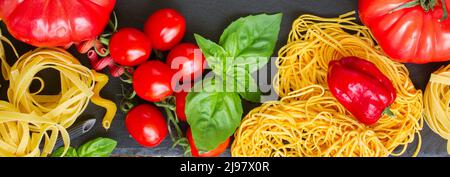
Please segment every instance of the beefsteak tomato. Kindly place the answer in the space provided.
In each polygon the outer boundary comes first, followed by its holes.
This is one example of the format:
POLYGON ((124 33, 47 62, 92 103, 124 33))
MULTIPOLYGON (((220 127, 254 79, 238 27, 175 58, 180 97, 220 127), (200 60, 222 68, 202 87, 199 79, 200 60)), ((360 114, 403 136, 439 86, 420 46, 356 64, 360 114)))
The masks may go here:
POLYGON ((47 47, 54 46, 67 46, 75 42, 79 42, 92 39, 101 34, 108 22, 112 11, 117 0, 0 0, 0 18, 6 25, 12 36, 26 43, 39 47, 43 46, 47 47))
POLYGON ((450 30, 450 20, 446 14, 450 9, 445 5, 450 5, 450 0, 359 0, 359 14, 362 22, 368 27, 379 44, 385 53, 393 59, 401 62, 420 63, 436 62, 450 60, 450 30))

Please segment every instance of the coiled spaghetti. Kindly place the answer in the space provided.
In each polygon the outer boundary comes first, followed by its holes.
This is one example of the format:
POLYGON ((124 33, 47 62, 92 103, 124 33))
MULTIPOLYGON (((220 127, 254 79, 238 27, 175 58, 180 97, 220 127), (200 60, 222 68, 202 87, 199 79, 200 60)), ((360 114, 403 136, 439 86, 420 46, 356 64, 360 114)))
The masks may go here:
POLYGON ((419 143, 414 156, 418 153, 421 144, 419 131, 423 127, 422 110, 422 94, 420 90, 416 90, 408 76, 408 72, 405 66, 387 58, 375 44, 366 28, 353 22, 354 11, 343 15, 338 18, 323 18, 310 15, 301 15, 293 24, 292 29, 289 35, 288 44, 281 48, 278 54, 277 64, 279 69, 274 79, 274 88, 281 97, 280 101, 268 102, 250 112, 243 120, 235 135, 235 140, 232 146, 232 156, 238 156, 378 156, 401 155, 406 151, 408 144, 414 141, 415 134, 419 134, 419 143), (354 56, 367 59, 374 63, 392 82, 397 92, 397 98, 391 107, 396 117, 383 116, 375 125, 367 126, 358 122, 331 94, 327 89, 327 70, 329 61, 342 58, 347 56, 354 56))
POLYGON ((450 155, 450 65, 445 66, 447 67, 442 67, 431 75, 430 80, 426 88, 424 95, 424 99, 425 111, 424 109, 425 116, 425 120, 430 128, 439 135, 443 138, 447 140, 447 151, 450 155))
MULTIPOLYGON (((63 49, 55 48, 40 48, 25 54, 19 58, 13 66, 4 68, 5 78, 9 79, 9 87, 7 93, 8 101, 0 101, 0 156, 46 156, 52 152, 58 137, 61 136, 64 142, 66 152, 70 144, 70 138, 66 128, 70 127, 76 120, 81 113, 85 110, 91 98, 93 102, 107 108, 107 113, 104 118, 104 124, 105 128, 109 128, 110 122, 114 116, 116 111, 116 107, 114 103, 99 96, 100 89, 109 81, 106 76, 95 72, 81 65, 78 60, 63 49), (45 86, 45 81, 41 78, 35 75, 40 72, 49 69, 54 69, 60 73, 60 89, 59 94, 53 95, 49 95, 41 94, 45 86), (31 92, 29 88, 33 81, 37 81, 41 84, 37 92, 31 92), (43 145, 42 150, 39 145, 43 145)), ((6 62, 2 59, 2 65, 6 62)))

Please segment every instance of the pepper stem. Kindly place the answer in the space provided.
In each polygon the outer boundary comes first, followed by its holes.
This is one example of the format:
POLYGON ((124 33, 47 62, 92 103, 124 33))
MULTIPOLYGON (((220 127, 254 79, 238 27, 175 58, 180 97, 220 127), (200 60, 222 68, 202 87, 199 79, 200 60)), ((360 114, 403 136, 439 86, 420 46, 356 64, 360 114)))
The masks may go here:
POLYGON ((391 111, 390 107, 388 107, 384 109, 382 113, 382 115, 388 115, 390 117, 395 117, 395 114, 391 111))

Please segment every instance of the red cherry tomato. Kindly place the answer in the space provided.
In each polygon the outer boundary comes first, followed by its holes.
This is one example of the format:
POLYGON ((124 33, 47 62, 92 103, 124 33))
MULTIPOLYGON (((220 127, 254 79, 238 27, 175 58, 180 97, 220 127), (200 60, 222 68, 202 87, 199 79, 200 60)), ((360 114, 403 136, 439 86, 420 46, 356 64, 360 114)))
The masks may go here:
POLYGON ((223 153, 227 148, 230 141, 230 138, 228 138, 225 142, 221 144, 215 149, 207 152, 201 153, 199 153, 199 152, 195 146, 194 139, 193 141, 191 129, 189 127, 187 130, 187 138, 189 142, 191 150, 192 156, 197 157, 216 157, 223 153))
POLYGON ((121 65, 126 66, 135 66, 141 64, 146 61, 149 57, 151 53, 152 48, 151 44, 146 35, 142 32, 136 29, 132 28, 122 28, 111 37, 109 49, 110 49, 110 54, 114 61, 121 65))
POLYGON ((125 122, 127 129, 130 134, 137 142, 143 146, 148 147, 154 147, 160 144, 164 140, 166 136, 168 131, 166 122, 163 116, 159 110, 155 107, 147 104, 143 104, 135 107, 128 112, 125 122))
POLYGON ((168 55, 166 63, 173 68, 178 68, 178 72, 180 73, 182 77, 181 79, 185 78, 189 78, 189 81, 191 81, 201 77, 204 69, 204 65, 205 60, 204 56, 198 46, 194 44, 190 43, 183 43, 176 46, 172 49, 168 55))
POLYGON ((154 48, 160 50, 168 50, 174 47, 178 43, 180 42, 183 37, 185 33, 186 27, 186 23, 184 17, 180 13, 173 9, 162 9, 155 12, 150 16, 148 18, 145 24, 145 32, 149 38, 154 48))
POLYGON ((152 102, 158 102, 164 100, 168 96, 172 95, 173 91, 172 83, 172 79, 174 72, 169 66, 162 62, 156 60, 152 60, 140 65, 133 74, 133 87, 137 95, 143 99, 152 102))
POLYGON ((186 122, 185 106, 186 102, 186 97, 188 93, 184 91, 181 91, 174 94, 175 98, 176 111, 175 111, 178 118, 178 120, 185 122, 186 122))

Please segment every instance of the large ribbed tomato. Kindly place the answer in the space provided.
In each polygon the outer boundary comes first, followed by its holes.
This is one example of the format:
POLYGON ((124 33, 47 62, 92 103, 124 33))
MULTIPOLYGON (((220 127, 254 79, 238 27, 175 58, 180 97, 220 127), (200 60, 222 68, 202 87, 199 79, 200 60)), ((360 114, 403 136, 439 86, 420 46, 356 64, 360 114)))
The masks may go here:
POLYGON ((117 0, 0 0, 0 18, 6 25, 9 31, 15 38, 32 45, 37 46, 67 46, 74 42, 78 42, 92 39, 101 34, 109 20, 110 15, 117 0))
POLYGON ((450 60, 450 19, 444 16, 444 7, 449 11, 450 0, 440 1, 442 0, 359 0, 359 12, 361 20, 370 30, 385 53, 393 59, 401 62, 424 63, 450 60), (447 6, 442 6, 444 1, 447 6), (411 5, 414 1, 416 4, 411 5))

